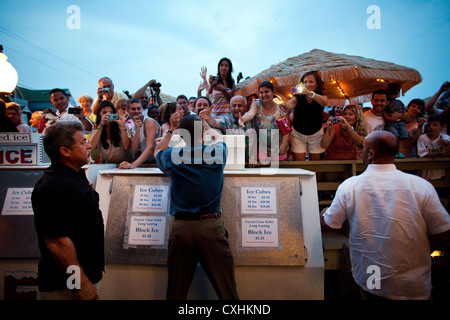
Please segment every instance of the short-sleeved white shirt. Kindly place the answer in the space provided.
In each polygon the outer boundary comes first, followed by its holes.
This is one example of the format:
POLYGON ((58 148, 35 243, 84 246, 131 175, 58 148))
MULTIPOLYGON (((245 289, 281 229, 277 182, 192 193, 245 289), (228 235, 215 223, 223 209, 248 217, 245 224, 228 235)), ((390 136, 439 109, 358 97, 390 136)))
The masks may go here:
MULTIPOLYGON (((82 123, 80 118, 72 114, 70 114, 69 115, 68 110, 70 106, 68 106, 65 110, 61 112, 58 110, 56 111, 56 115, 59 117, 60 121, 73 121, 82 123)), ((91 132, 92 132, 92 130, 90 131, 84 130, 84 133, 87 134, 91 132)), ((85 118, 91 123, 92 126, 92 123, 89 118, 85 118)), ((84 128, 84 125, 83 126, 84 128)))
POLYGON ((437 234, 450 230, 450 216, 442 205, 434 188, 429 182, 419 177, 399 171, 392 163, 385 165, 370 165, 361 175, 349 178, 340 185, 332 204, 324 214, 324 223, 333 228, 340 228, 345 220, 349 221, 350 229, 349 242, 353 276, 357 284, 370 293, 392 299, 429 299, 431 292, 431 261, 428 234, 437 234), (379 271, 380 278, 378 290, 374 270, 379 271), (373 289, 367 287, 368 281, 370 285, 373 289))
POLYGON ((372 131, 383 130, 385 126, 385 121, 383 117, 381 116, 377 116, 370 110, 369 110, 363 113, 365 119, 370 125, 372 129, 372 131))
MULTIPOLYGON (((423 157, 430 153, 442 153, 443 157, 445 152, 446 146, 438 144, 438 142, 441 138, 447 141, 450 141, 450 137, 445 134, 441 134, 436 140, 431 140, 426 134, 422 134, 418 139, 417 144, 417 152, 419 157, 423 157)), ((427 170, 421 170, 420 175, 424 178, 428 180, 434 180, 439 179, 445 176, 445 169, 429 169, 427 170)))

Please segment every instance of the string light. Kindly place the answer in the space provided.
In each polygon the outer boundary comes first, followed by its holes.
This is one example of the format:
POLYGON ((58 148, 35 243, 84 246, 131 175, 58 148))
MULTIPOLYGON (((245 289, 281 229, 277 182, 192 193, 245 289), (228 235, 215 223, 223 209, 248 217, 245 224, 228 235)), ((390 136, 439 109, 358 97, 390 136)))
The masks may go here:
POLYGON ((434 257, 444 256, 444 253, 442 251, 436 250, 431 253, 431 257, 435 258, 434 257))
POLYGON ((347 99, 348 99, 348 98, 345 93, 343 89, 341 87, 338 81, 333 81, 333 83, 337 85, 337 87, 341 94, 342 95, 347 99))

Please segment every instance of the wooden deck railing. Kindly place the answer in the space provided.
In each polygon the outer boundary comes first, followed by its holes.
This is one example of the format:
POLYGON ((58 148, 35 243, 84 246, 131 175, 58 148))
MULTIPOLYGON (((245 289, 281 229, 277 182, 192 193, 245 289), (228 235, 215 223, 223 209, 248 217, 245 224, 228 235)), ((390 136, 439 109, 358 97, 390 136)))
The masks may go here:
MULTIPOLYGON (((340 184, 346 179, 352 176, 359 174, 365 170, 367 166, 360 160, 321 160, 319 161, 282 161, 278 164, 280 168, 299 168, 315 172, 317 177, 317 188, 319 193, 325 195, 325 199, 320 197, 319 204, 322 207, 331 204, 332 200, 329 196, 334 194, 340 184)), ((445 178, 438 180, 430 181, 438 192, 441 200, 448 211, 450 204, 450 158, 408 158, 406 159, 396 159, 395 164, 398 169, 408 173, 417 174, 419 170, 430 169, 446 169, 446 174, 445 178)), ((154 167, 157 165, 153 163, 151 164, 140 165, 146 167, 154 167)), ((272 164, 264 165, 258 163, 255 167, 266 167, 272 164)))
MULTIPOLYGON (((280 168, 299 168, 315 172, 317 173, 317 190, 326 194, 334 194, 340 184, 346 179, 359 174, 365 170, 367 166, 360 160, 322 160, 320 161, 283 161, 279 163, 280 168)), ((414 174, 418 174, 419 170, 432 169, 446 169, 446 175, 443 179, 430 181, 439 193, 442 202, 446 207, 450 202, 450 158, 408 158, 406 159, 396 159, 395 162, 397 169, 414 174)), ((319 199, 319 205, 329 205, 332 201, 329 199, 319 199)))

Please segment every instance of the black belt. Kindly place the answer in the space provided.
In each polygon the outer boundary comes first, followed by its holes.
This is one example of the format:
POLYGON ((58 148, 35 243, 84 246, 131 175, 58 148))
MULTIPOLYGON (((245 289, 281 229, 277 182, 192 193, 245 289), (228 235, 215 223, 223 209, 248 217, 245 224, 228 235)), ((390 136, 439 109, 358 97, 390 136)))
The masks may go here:
POLYGON ((213 213, 202 214, 194 213, 176 213, 174 217, 177 220, 201 220, 214 219, 221 218, 221 212, 217 212, 213 213))

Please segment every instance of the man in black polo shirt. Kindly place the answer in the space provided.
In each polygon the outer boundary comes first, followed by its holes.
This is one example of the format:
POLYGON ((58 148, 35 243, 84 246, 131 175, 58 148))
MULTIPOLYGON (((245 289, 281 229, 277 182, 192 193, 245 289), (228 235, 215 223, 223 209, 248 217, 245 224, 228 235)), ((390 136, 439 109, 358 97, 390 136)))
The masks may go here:
POLYGON ((42 257, 38 269, 38 283, 43 299, 98 299, 97 287, 101 279, 104 268, 104 224, 98 201, 98 194, 91 187, 81 167, 89 162, 91 146, 86 140, 81 123, 77 122, 59 122, 55 125, 47 128, 44 140, 44 148, 52 163, 43 176, 36 184, 32 194, 32 203, 39 246, 42 257))

